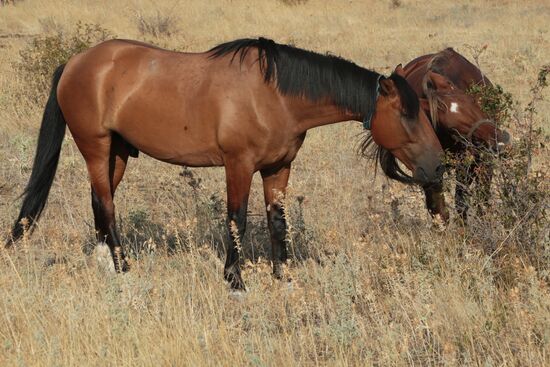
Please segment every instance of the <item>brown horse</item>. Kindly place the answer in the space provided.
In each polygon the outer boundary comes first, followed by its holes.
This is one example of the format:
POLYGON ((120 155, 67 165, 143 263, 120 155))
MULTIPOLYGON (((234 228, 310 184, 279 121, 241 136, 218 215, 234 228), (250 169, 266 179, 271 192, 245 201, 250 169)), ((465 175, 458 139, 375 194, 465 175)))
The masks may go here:
POLYGON ((24 233, 23 218, 34 224, 43 210, 55 173, 65 129, 67 125, 86 162, 91 183, 92 201, 97 237, 109 245, 117 272, 126 271, 128 267, 115 225, 113 197, 125 171, 129 155, 136 156, 139 151, 165 162, 195 167, 224 166, 226 174, 229 243, 223 277, 236 289, 244 289, 239 266, 239 239, 244 236, 249 192, 253 174, 259 170, 263 179, 266 209, 272 245, 274 276, 281 277, 281 265, 286 259, 286 222, 280 199, 285 192, 292 164, 309 128, 350 120, 362 121, 369 127, 376 143, 387 149, 413 172, 414 181, 424 185, 440 182, 442 177, 442 148, 425 114, 419 110, 418 97, 403 77, 393 74, 387 78, 338 57, 319 54, 260 38, 238 40, 219 45, 204 53, 181 53, 168 51, 135 41, 117 40, 107 41, 73 57, 54 73, 52 90, 45 109, 32 173, 25 191, 21 211, 13 228, 8 247, 24 233))
MULTIPOLYGON (((408 63, 403 69, 399 64, 396 70, 405 77, 420 98, 420 105, 429 117, 444 150, 453 154, 461 164, 456 167, 457 184, 455 191, 455 202, 457 211, 463 220, 467 219, 469 187, 476 179, 482 197, 488 198, 492 172, 489 166, 483 163, 479 150, 474 149, 475 162, 469 164, 464 156, 472 143, 494 149, 500 144, 509 144, 509 134, 498 128, 494 122, 489 120, 473 96, 466 92, 474 84, 493 86, 477 67, 450 47, 440 52, 421 56, 408 63)), ((432 215, 440 215, 447 222, 449 217, 440 185, 432 185, 425 188, 427 207, 432 215)))

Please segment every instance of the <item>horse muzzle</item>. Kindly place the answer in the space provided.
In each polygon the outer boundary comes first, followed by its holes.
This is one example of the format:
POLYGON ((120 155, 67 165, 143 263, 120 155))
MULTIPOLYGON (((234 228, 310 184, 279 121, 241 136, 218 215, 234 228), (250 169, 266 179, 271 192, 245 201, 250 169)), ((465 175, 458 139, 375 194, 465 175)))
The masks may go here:
POLYGON ((488 119, 482 119, 475 123, 471 128, 466 137, 471 143, 474 137, 475 138, 486 143, 490 147, 493 149, 498 149, 505 146, 510 144, 510 135, 507 131, 499 129, 493 121, 488 119))
POLYGON ((424 187, 428 187, 439 184, 442 182, 445 170, 445 166, 440 163, 436 164, 432 164, 422 165, 417 166, 413 173, 413 180, 420 185, 424 187))
POLYGON ((511 141, 511 137, 509 133, 507 131, 503 130, 501 130, 497 135, 497 146, 504 146, 509 145, 511 141))

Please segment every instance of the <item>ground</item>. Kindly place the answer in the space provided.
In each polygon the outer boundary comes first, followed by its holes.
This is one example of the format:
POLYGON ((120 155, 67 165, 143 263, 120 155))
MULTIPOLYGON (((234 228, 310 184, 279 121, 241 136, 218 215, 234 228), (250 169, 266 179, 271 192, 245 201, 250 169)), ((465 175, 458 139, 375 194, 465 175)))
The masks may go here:
MULTIPOLYGON (((516 245, 511 239, 527 229, 521 220, 504 230, 494 215, 474 217, 466 229, 453 222, 442 232, 433 226, 419 189, 390 182, 375 170, 374 163, 355 154, 362 132, 360 123, 348 122, 311 130, 292 168, 288 201, 292 260, 286 270, 293 282, 277 282, 270 274, 269 249, 260 178, 255 176, 251 197, 248 231, 243 241, 244 276, 249 292, 233 294, 222 280, 225 188, 223 168, 185 170, 142 156, 132 159, 115 201, 124 242, 133 255, 129 274, 116 276, 105 270, 104 260, 94 251, 89 186, 84 162, 68 133, 64 143, 60 164, 45 213, 36 231, 13 252, 3 252, 0 268, 0 365, 360 365, 550 365, 550 322, 549 265, 546 258, 536 263, 519 253, 498 256, 516 245)), ((34 37, 59 31, 70 33, 79 21, 100 25, 119 37, 150 41, 165 47, 185 51, 202 51, 229 39, 263 36, 304 48, 336 54, 384 74, 418 56, 452 46, 474 62, 475 50, 486 46, 478 61, 485 74, 512 94, 520 105, 527 103, 539 68, 550 61, 550 5, 542 1, 390 1, 191 1, 28 1, 0 7, 0 232, 6 236, 20 206, 18 199, 29 177, 43 105, 24 99, 25 84, 13 67, 20 59, 19 53, 34 37)), ((537 123, 548 133, 550 110, 547 90, 538 106, 537 123)), ((538 168, 548 165, 547 150, 539 149, 534 161, 538 168)), ((535 246, 548 246, 539 239, 535 246)))

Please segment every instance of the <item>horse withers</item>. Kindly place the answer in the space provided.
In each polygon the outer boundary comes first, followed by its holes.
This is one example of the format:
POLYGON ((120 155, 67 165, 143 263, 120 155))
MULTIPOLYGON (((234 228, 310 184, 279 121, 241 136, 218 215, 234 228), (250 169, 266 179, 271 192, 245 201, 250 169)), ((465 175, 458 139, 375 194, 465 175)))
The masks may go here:
POLYGON ((219 45, 203 53, 183 53, 164 50, 141 42, 122 40, 107 41, 73 57, 55 71, 50 96, 46 105, 31 176, 25 191, 21 211, 13 227, 8 247, 21 237, 25 229, 21 220, 25 217, 32 228, 41 214, 54 178, 66 125, 86 163, 91 184, 91 193, 97 239, 109 246, 117 273, 128 270, 128 265, 116 227, 113 197, 125 171, 130 154, 139 151, 165 162, 195 167, 224 166, 226 171, 228 244, 224 276, 233 289, 244 289, 239 262, 239 240, 245 233, 248 198, 253 174, 259 170, 263 180, 265 203, 272 246, 273 270, 276 277, 282 277, 281 264, 287 259, 286 224, 281 201, 285 193, 292 163, 309 129, 328 124, 351 120, 361 121, 370 129, 375 142, 389 151, 414 173, 412 180, 423 185, 436 184, 442 180, 442 149, 425 113, 419 109, 418 96, 402 76, 395 74, 386 77, 338 57, 323 55, 260 38, 237 40, 219 45))

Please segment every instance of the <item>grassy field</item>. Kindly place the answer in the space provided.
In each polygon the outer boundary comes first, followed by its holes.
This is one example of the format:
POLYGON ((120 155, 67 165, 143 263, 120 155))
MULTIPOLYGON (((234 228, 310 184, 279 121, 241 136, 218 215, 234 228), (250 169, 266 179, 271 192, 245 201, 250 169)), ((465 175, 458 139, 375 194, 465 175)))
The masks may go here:
MULTIPOLYGON (((288 284, 272 279, 260 177, 255 177, 251 194, 249 224, 243 243, 246 294, 232 294, 222 280, 225 200, 224 171, 219 168, 185 170, 142 156, 132 160, 115 198, 123 242, 133 255, 131 273, 117 276, 105 271, 105 257, 94 249, 93 221, 85 162, 67 133, 59 167, 44 216, 32 236, 25 239, 15 251, 0 253, 0 366, 122 365, 238 365, 264 366, 297 365, 426 365, 541 366, 550 364, 550 225, 547 217, 530 217, 531 210, 548 210, 548 183, 536 187, 543 198, 542 207, 530 208, 515 221, 504 223, 498 200, 486 215, 473 215, 466 229, 452 222, 444 233, 433 228, 420 189, 393 183, 375 173, 374 163, 356 155, 361 129, 360 124, 349 122, 311 130, 294 164, 288 201, 292 260, 286 270, 294 281, 288 284)), ((550 5, 544 1, 380 1, 265 0, 167 1, 134 0, 112 1, 77 1, 27 0, 0 7, 0 234, 7 235, 21 203, 18 199, 29 177, 43 105, 28 97, 36 94, 16 67, 21 53, 37 37, 58 32, 73 34, 77 21, 99 25, 118 37, 144 40, 181 51, 200 51, 238 37, 264 36, 305 48, 340 55, 361 65, 385 73, 415 57, 451 46, 472 60, 476 49, 488 45, 478 60, 486 75, 513 95, 521 111, 528 101, 540 67, 550 62, 550 5)), ((537 105, 536 125, 550 133, 550 95, 546 89, 537 105)), ((540 171, 548 169, 548 141, 534 149, 534 167, 540 171)), ((520 132, 514 125, 509 129, 516 142, 520 132)))

